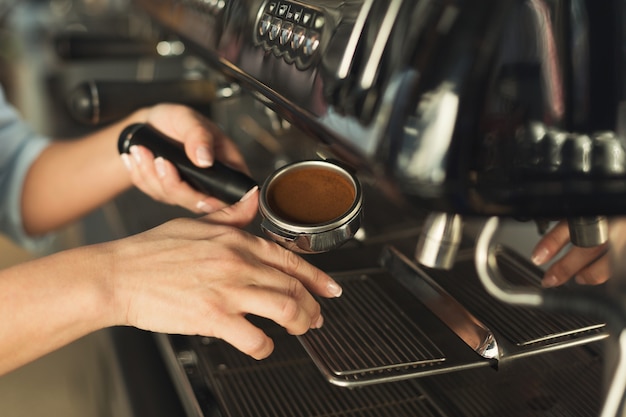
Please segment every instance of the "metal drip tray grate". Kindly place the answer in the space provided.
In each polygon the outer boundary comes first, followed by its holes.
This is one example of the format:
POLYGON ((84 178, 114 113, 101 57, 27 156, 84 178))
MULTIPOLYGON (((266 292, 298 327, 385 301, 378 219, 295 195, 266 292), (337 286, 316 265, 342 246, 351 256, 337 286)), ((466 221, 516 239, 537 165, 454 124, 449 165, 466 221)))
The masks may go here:
MULTIPOLYGON (((298 338, 324 376, 333 384, 353 387, 412 378, 417 375, 423 376, 480 367, 487 367, 494 362, 482 357, 433 314, 426 304, 417 299, 391 276, 389 271, 383 269, 333 275, 345 290, 339 299, 319 299, 325 318, 325 325, 298 338)), ((468 325, 462 329, 480 340, 489 339, 478 323, 469 320, 464 311, 459 315, 454 316, 459 324, 468 325)), ((457 308, 456 302, 449 297, 442 302, 457 308)))
POLYGON ((203 412, 205 416, 216 414, 222 417, 347 417, 386 416, 411 417, 418 416, 443 417, 448 416, 416 380, 351 389, 347 389, 330 384, 325 380, 295 337, 289 335, 272 323, 260 321, 254 323, 260 326, 277 342, 274 353, 264 361, 255 361, 221 341, 197 338, 191 339, 198 361, 198 367, 191 373, 203 376, 220 406, 219 413, 203 412))
MULTIPOLYGON (((411 262, 396 250, 389 248, 383 252, 382 262, 385 268, 381 270, 345 273, 334 276, 344 288, 344 294, 338 299, 319 299, 325 318, 325 325, 320 329, 309 332, 298 338, 324 376, 332 383, 345 386, 358 386, 440 374, 471 368, 483 367, 519 356, 596 341, 606 337, 604 325, 588 318, 565 314, 557 314, 525 308, 508 306, 493 299, 483 289, 476 274, 471 257, 461 258, 452 271, 425 270, 411 262)), ((535 286, 539 281, 538 271, 504 251, 499 262, 512 281, 535 286)))
POLYGON ((278 417, 315 416, 319 417, 356 416, 442 416, 434 407, 428 397, 414 384, 406 383, 393 386, 367 387, 371 389, 346 390, 329 384, 321 378, 316 367, 309 362, 301 364, 297 367, 263 368, 250 369, 244 372, 223 372, 220 376, 220 387, 224 400, 230 410, 229 415, 235 416, 278 417))
POLYGON ((349 375, 366 373, 387 372, 408 367, 428 366, 446 360, 443 353, 405 313, 388 297, 369 274, 345 277, 341 282, 344 290, 341 302, 325 299, 320 300, 325 316, 333 318, 327 321, 322 331, 312 331, 304 339, 307 350, 326 357, 327 365, 333 375, 349 375))

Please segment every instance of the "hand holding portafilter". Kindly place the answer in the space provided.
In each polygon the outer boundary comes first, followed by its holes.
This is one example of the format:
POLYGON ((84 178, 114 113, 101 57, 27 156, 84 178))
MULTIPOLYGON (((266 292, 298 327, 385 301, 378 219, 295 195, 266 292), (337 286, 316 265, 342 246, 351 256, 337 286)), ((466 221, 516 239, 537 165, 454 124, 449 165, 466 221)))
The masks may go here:
POLYGON ((183 144, 164 135, 147 124, 132 124, 124 129, 120 135, 118 142, 118 150, 120 154, 129 152, 130 147, 134 145, 144 146, 151 151, 154 155, 162 157, 170 161, 177 169, 181 178, 197 190, 211 195, 229 204, 239 201, 249 190, 258 185, 256 181, 240 171, 234 170, 216 160, 210 168, 202 168, 193 164, 185 154, 183 144))
MULTIPOLYGON (((357 178, 339 163, 321 160, 296 162, 282 167, 276 171, 264 182, 260 192, 259 210, 263 220, 260 227, 268 237, 284 247, 298 253, 318 253, 335 249, 353 237, 360 226, 362 201, 361 187, 357 178)), ((182 143, 169 138, 145 124, 135 124, 125 128, 119 138, 118 147, 119 153, 127 153, 132 145, 141 145, 152 151, 155 156, 160 156, 173 163, 182 179, 198 190, 218 198, 227 203, 235 203, 257 184, 252 178, 217 161, 209 168, 201 168, 193 164, 186 155, 182 143)))

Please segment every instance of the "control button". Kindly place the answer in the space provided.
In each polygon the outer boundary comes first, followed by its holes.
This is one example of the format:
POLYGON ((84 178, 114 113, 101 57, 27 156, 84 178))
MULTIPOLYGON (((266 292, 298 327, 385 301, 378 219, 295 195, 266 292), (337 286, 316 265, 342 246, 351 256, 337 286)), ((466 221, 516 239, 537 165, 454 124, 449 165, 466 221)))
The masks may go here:
POLYGON ((293 30, 293 34, 291 42, 291 48, 295 51, 299 49, 303 44, 305 39, 305 28, 298 26, 293 30))
POLYGON ((302 19, 304 11, 302 10, 304 9, 299 9, 293 12, 293 21, 296 23, 300 23, 302 19))
POLYGON ((280 3, 278 7, 278 11, 277 15, 281 17, 285 17, 286 16, 289 9, 289 4, 284 3, 280 3))
POLYGON ((311 32, 305 39, 303 49, 304 54, 308 56, 310 56, 318 49, 319 45, 319 34, 315 32, 311 32))
POLYGON ((277 4, 276 2, 272 2, 268 4, 267 10, 269 13, 273 13, 276 8, 277 4))
POLYGON ((268 32, 271 26, 272 17, 268 14, 264 14, 261 19, 259 25, 259 34, 261 37, 265 36, 268 32))
POLYGON ((279 40, 280 44, 283 45, 288 45, 291 40, 293 33, 294 26, 293 24, 288 22, 284 22, 282 26, 281 33, 279 40))
POLYGON ((282 20, 275 17, 272 21, 271 26, 269 32, 269 39, 273 41, 274 40, 279 36, 282 24, 282 20))
POLYGON ((302 24, 306 26, 308 26, 310 23, 313 17, 312 13, 308 12, 304 12, 302 16, 302 24))
POLYGON ((319 29, 323 28, 323 27, 325 23, 325 17, 323 16, 317 16, 314 23, 314 28, 319 30, 319 29))

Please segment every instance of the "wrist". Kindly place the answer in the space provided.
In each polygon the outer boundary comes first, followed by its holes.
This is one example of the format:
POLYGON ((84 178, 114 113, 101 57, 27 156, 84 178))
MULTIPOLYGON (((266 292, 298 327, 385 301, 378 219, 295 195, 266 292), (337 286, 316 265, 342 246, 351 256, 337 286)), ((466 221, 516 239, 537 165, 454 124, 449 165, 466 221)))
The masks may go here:
POLYGON ((94 327, 91 331, 120 324, 116 314, 115 291, 113 272, 113 254, 107 243, 85 246, 70 250, 68 262, 82 262, 80 266, 73 268, 77 276, 74 285, 81 295, 78 299, 84 313, 84 317, 90 321, 94 327))

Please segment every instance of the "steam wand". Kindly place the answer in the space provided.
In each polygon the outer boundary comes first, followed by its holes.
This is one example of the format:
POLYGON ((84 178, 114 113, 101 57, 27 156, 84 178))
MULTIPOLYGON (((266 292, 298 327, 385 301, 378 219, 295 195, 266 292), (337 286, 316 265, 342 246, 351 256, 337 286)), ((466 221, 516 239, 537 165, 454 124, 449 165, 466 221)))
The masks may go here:
POLYGON ((475 250, 475 265, 479 279, 489 294, 500 301, 514 305, 533 307, 541 307, 556 311, 575 312, 604 318, 613 331, 610 332, 612 342, 610 346, 613 350, 613 361, 607 361, 605 367, 605 374, 611 377, 606 382, 607 391, 600 417, 620 417, 626 408, 626 306, 614 297, 609 297, 592 290, 567 290, 559 289, 543 290, 539 288, 517 287, 508 283, 500 271, 497 263, 498 245, 493 242, 500 220, 496 217, 491 217, 485 223, 478 237, 475 250))

